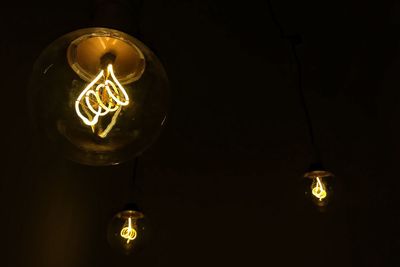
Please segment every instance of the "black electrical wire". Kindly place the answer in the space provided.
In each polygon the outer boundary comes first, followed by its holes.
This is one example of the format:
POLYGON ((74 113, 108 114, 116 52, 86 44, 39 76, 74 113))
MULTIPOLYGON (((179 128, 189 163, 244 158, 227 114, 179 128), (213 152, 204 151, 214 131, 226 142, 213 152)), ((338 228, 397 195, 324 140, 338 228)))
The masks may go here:
POLYGON ((280 34, 281 38, 285 39, 287 38, 284 32, 283 28, 279 22, 276 16, 272 5, 270 0, 268 0, 266 1, 268 9, 268 10, 270 14, 271 18, 273 22, 277 28, 280 34))
POLYGON ((139 156, 135 157, 133 164, 132 179, 133 186, 135 189, 137 176, 137 172, 139 161, 139 157, 137 157, 139 156))
POLYGON ((304 111, 307 123, 310 141, 310 142, 312 146, 316 146, 315 142, 314 131, 310 114, 306 101, 304 90, 302 84, 303 84, 302 65, 296 51, 296 45, 292 43, 291 42, 291 46, 292 52, 297 70, 298 78, 298 86, 302 107, 304 111))
POLYGON ((296 67, 297 75, 297 85, 299 93, 301 105, 304 112, 308 130, 309 136, 309 140, 313 151, 312 151, 316 161, 320 161, 320 155, 315 141, 314 130, 311 118, 304 91, 303 84, 303 76, 302 65, 296 50, 297 46, 302 43, 301 35, 297 34, 287 35, 284 30, 282 26, 277 18, 270 0, 266 0, 267 8, 274 24, 278 30, 281 38, 289 41, 291 49, 291 53, 294 59, 294 63, 296 67))

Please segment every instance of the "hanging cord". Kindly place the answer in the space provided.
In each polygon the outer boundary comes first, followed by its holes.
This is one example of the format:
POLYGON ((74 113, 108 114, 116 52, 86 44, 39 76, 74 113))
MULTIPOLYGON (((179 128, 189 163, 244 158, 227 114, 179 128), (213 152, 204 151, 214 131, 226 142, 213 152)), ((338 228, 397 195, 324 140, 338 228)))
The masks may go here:
POLYGON ((124 210, 128 210, 141 211, 138 205, 136 197, 137 197, 137 187, 136 181, 137 179, 137 174, 139 159, 139 157, 137 157, 133 160, 132 177, 132 184, 130 192, 131 192, 131 195, 127 203, 125 204, 124 209, 124 210))
POLYGON ((297 78, 297 85, 299 93, 301 105, 304 112, 308 130, 309 135, 309 139, 312 149, 312 153, 316 162, 320 162, 320 154, 315 141, 314 130, 309 110, 307 104, 303 86, 303 78, 302 65, 297 53, 297 45, 301 44, 302 40, 301 35, 297 34, 287 35, 278 20, 275 13, 270 0, 266 1, 268 8, 268 10, 273 22, 278 30, 281 38, 289 41, 291 49, 291 53, 294 59, 294 64, 295 64, 298 77, 297 78))
POLYGON ((137 157, 139 156, 135 157, 133 164, 132 179, 132 183, 133 189, 135 192, 136 185, 137 187, 136 183, 137 177, 137 172, 139 161, 139 157, 137 157))
POLYGON ((317 147, 315 140, 314 131, 310 114, 307 104, 303 86, 302 87, 303 81, 302 76, 302 65, 296 51, 296 46, 297 45, 292 42, 291 43, 291 47, 297 71, 298 77, 298 86, 301 103, 305 116, 307 124, 311 146, 313 147, 316 158, 319 158, 319 155, 317 147))
POLYGON ((141 15, 144 4, 144 0, 94 0, 93 5, 94 13, 93 11, 93 16, 92 27, 105 27, 123 31, 129 33, 135 34, 136 37, 139 33, 140 27, 141 15))

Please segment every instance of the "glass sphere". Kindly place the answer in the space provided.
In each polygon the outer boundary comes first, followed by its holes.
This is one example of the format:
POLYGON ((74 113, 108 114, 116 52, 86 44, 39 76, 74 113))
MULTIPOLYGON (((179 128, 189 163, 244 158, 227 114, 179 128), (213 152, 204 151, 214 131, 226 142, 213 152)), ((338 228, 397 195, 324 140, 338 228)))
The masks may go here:
POLYGON ((30 83, 30 98, 34 122, 41 135, 45 135, 55 148, 73 161, 90 165, 111 165, 126 161, 140 154, 156 139, 165 122, 168 103, 168 80, 163 66, 151 50, 138 40, 120 31, 104 28, 86 28, 69 33, 56 40, 45 49, 35 63, 30 83))
POLYGON ((328 171, 322 170, 314 170, 307 172, 304 176, 306 179, 306 195, 308 195, 312 202, 317 206, 321 208, 326 207, 332 199, 333 189, 332 191, 333 186, 332 182, 334 175, 328 171))
POLYGON ((133 210, 125 210, 118 213, 114 216, 110 222, 108 229, 107 237, 110 244, 113 248, 125 254, 130 254, 135 251, 140 250, 143 246, 145 242, 145 238, 144 217, 143 213, 133 210))

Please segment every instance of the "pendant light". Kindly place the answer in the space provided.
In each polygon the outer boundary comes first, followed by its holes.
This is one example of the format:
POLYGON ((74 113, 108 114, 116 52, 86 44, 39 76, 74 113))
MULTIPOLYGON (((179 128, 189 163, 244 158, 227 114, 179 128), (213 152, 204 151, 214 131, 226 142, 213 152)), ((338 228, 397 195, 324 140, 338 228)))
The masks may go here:
POLYGON ((140 154, 157 138, 165 122, 168 103, 168 81, 164 68, 152 51, 137 39, 123 32, 114 29, 97 27, 77 30, 60 37, 44 50, 35 63, 30 84, 31 99, 35 125, 41 136, 66 157, 79 163, 91 165, 112 165, 126 161, 140 154))
POLYGON ((267 0, 268 9, 275 26, 278 28, 281 38, 289 41, 291 49, 291 53, 294 59, 294 63, 297 73, 297 84, 301 105, 304 112, 308 130, 309 140, 313 161, 306 172, 303 176, 306 182, 305 193, 314 204, 319 207, 321 211, 328 205, 332 199, 332 182, 334 175, 329 171, 324 168, 319 150, 314 138, 314 129, 304 93, 302 75, 302 67, 301 62, 297 54, 297 46, 302 43, 302 36, 297 34, 289 35, 285 34, 283 29, 276 17, 270 0, 267 0))
POLYGON ((148 222, 146 214, 143 211, 138 205, 138 193, 136 181, 139 159, 138 157, 133 160, 132 189, 132 193, 130 202, 124 205, 123 209, 117 211, 110 221, 107 230, 107 238, 110 245, 113 249, 126 255, 142 250, 148 240, 147 232, 148 222))
POLYGON ((107 238, 109 243, 112 248, 126 255, 128 255, 143 249, 146 241, 146 231, 145 216, 135 204, 131 204, 125 206, 123 210, 119 211, 110 221, 107 231, 107 238))

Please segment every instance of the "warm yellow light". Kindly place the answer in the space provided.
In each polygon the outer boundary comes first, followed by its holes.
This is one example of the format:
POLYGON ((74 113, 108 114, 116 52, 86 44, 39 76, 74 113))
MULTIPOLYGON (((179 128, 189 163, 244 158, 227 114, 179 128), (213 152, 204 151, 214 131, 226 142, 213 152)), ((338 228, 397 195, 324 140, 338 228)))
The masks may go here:
POLYGON ((129 98, 127 93, 115 76, 112 64, 109 64, 105 70, 101 70, 91 83, 85 87, 76 100, 75 105, 75 109, 77 114, 85 124, 92 127, 92 131, 95 132, 95 128, 98 123, 100 118, 112 112, 114 112, 110 122, 104 130, 98 127, 97 132, 98 136, 105 138, 112 129, 123 106, 127 106, 129 103, 129 98))
POLYGON ((120 233, 121 237, 127 240, 127 244, 131 241, 135 239, 137 236, 137 232, 132 226, 132 219, 130 218, 128 218, 128 226, 123 227, 120 233))
POLYGON ((325 189, 325 186, 319 177, 316 177, 316 182, 313 183, 312 188, 312 194, 320 200, 318 201, 322 201, 325 197, 326 199, 327 193, 325 189))

